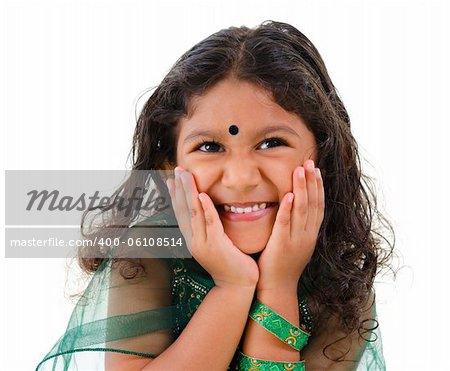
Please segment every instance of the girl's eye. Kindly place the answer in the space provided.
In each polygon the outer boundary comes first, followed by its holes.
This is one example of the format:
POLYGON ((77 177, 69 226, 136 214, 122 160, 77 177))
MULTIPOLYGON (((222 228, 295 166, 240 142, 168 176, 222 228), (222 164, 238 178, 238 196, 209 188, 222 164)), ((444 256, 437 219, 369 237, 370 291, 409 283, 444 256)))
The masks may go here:
POLYGON ((263 144, 266 143, 274 143, 276 144, 275 147, 280 146, 280 145, 283 146, 287 144, 285 141, 280 138, 276 137, 272 137, 264 140, 263 144))
MULTIPOLYGON (((198 150, 202 147, 209 148, 213 147, 217 147, 220 146, 217 142, 213 141, 203 141, 200 145, 195 148, 198 150)), ((216 151, 202 150, 200 151, 205 152, 214 152, 216 151)))
MULTIPOLYGON (((216 147, 214 148, 220 147, 220 144, 214 141, 203 141, 200 145, 195 148, 198 150, 200 150, 203 152, 217 152, 214 150, 209 150, 206 148, 216 147), (206 150, 202 150, 200 149, 204 146, 206 150)), ((262 145, 268 143, 274 143, 274 145, 273 145, 265 146, 269 148, 286 145, 286 142, 280 138, 276 137, 272 137, 272 138, 265 139, 261 144, 262 145)))

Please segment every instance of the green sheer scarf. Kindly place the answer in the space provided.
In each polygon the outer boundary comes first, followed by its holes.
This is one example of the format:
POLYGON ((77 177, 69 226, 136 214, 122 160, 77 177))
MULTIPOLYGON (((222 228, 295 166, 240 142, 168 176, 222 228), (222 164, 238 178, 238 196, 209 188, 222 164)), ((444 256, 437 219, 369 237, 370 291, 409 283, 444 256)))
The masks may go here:
MULTIPOLYGON (((149 357, 156 357, 166 349, 179 336, 214 283, 210 275, 192 258, 142 259, 147 275, 139 275, 132 279, 124 279, 117 264, 109 255, 93 275, 74 308, 65 332, 37 366, 36 371, 53 370, 105 370, 105 354, 111 352, 149 357)), ((358 370, 385 370, 380 331, 378 327, 371 334, 370 340, 359 354, 358 370)), ((300 324, 310 331, 314 332, 314 321, 307 303, 307 298, 299 295, 300 324)), ((165 225, 173 225, 166 215, 156 215, 134 227, 165 225)), ((228 369, 236 371, 239 346, 228 369)), ((139 228, 130 228, 128 235, 139 234, 139 228)), ((377 318, 375 305, 373 307, 373 318, 377 318)))

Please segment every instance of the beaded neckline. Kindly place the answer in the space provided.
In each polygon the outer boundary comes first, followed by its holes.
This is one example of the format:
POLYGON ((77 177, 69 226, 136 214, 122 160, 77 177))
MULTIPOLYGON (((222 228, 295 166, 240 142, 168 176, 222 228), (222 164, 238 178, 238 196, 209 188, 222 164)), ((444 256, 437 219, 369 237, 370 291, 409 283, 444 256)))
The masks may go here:
MULTIPOLYGON (((178 318, 176 326, 174 330, 177 336, 179 335, 198 307, 210 289, 215 286, 214 282, 206 270, 197 262, 193 258, 187 259, 182 259, 176 258, 171 260, 173 275, 171 285, 172 291, 173 305, 176 305, 183 316, 178 318)), ((300 327, 312 333, 313 329, 313 318, 309 307, 306 298, 299 293, 300 327)))

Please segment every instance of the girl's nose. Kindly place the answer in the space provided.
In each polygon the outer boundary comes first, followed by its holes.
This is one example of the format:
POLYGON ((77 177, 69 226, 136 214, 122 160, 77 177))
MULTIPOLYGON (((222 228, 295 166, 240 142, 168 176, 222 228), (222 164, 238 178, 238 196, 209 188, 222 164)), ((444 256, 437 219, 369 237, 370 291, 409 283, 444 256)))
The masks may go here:
POLYGON ((239 191, 247 191, 257 186, 261 181, 261 175, 259 165, 251 160, 236 156, 232 159, 228 159, 223 165, 222 183, 225 187, 239 191))

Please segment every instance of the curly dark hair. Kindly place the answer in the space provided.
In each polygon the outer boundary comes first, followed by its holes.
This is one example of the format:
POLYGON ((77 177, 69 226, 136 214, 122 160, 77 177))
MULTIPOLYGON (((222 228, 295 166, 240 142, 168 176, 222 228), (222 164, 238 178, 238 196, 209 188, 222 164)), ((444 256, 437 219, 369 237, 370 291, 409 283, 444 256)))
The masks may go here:
MULTIPOLYGON (((286 23, 267 21, 252 29, 244 26, 227 28, 213 34, 197 44, 180 57, 147 101, 139 116, 133 139, 132 152, 133 170, 167 169, 167 163, 176 167, 177 122, 188 114, 190 99, 195 96, 200 96, 221 80, 230 77, 255 84, 271 92, 275 102, 286 110, 300 116, 315 137, 317 145, 318 161, 316 166, 321 169, 326 197, 325 213, 314 253, 299 282, 299 290, 306 294, 317 327, 332 315, 336 316, 348 335, 357 330, 361 336, 372 329, 364 328, 364 321, 360 321, 362 310, 367 304, 376 276, 382 268, 388 268, 395 243, 393 227, 377 208, 377 199, 371 183, 372 179, 362 173, 357 144, 351 132, 349 116, 329 76, 321 56, 310 40, 296 28, 286 23), (393 243, 383 236, 382 232, 393 236, 393 243), (374 216, 378 219, 380 225, 375 225, 374 216)), ((79 264, 87 271, 94 272, 101 262, 101 258, 79 258, 79 264)), ((131 268, 132 276, 137 272, 131 268)))

